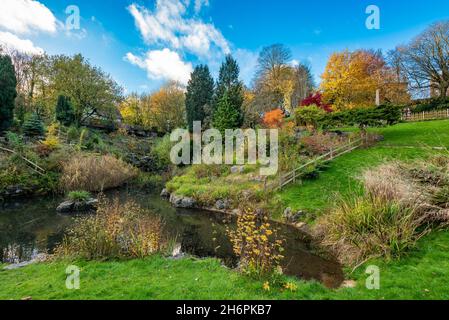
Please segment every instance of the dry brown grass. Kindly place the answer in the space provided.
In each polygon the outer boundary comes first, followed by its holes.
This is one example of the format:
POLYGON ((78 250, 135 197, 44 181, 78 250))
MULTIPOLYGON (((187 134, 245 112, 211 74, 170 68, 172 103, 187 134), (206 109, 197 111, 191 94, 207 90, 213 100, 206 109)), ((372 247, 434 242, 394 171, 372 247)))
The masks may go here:
POLYGON ((73 226, 68 232, 62 243, 56 250, 56 256, 89 259, 134 258, 140 258, 154 254, 162 251, 167 247, 168 241, 164 234, 164 225, 161 218, 143 209, 131 200, 123 204, 117 199, 110 201, 100 198, 100 203, 96 215, 86 217, 78 218, 73 226))
POLYGON ((355 195, 347 199, 341 199, 328 215, 321 218, 315 230, 317 235, 321 238, 323 245, 332 249, 341 262, 350 265, 356 265, 364 260, 376 257, 384 257, 389 258, 402 255, 406 251, 415 246, 417 240, 428 232, 432 226, 446 226, 449 222, 449 178, 449 157, 408 164, 396 162, 385 164, 373 169, 367 170, 362 176, 365 192, 364 196, 355 195))
POLYGON ((131 179, 137 176, 138 170, 122 161, 110 155, 87 155, 77 154, 63 164, 63 168, 60 182, 61 190, 68 191, 82 190, 94 192, 98 191, 102 191, 120 186, 131 179))

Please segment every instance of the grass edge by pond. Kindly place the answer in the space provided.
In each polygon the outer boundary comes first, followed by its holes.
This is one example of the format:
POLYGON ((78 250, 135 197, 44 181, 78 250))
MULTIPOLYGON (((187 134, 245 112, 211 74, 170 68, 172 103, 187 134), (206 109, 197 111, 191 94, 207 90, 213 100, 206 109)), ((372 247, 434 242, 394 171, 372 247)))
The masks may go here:
POLYGON ((283 281, 293 282, 298 288, 293 292, 272 284, 269 292, 263 289, 264 280, 255 280, 222 266, 219 260, 188 258, 176 260, 155 256, 144 259, 121 261, 90 262, 82 261, 64 261, 35 264, 16 270, 0 270, 0 299, 21 299, 25 297, 36 299, 73 299, 77 300, 92 299, 138 300, 157 299, 241 299, 245 300, 258 299, 432 299, 449 299, 449 287, 445 284, 449 274, 449 231, 436 231, 420 241, 417 248, 406 257, 397 261, 372 261, 359 268, 349 277, 357 281, 357 288, 328 289, 317 282, 305 281, 283 277, 283 281), (80 290, 69 290, 65 288, 66 267, 73 264, 81 268, 80 290), (368 276, 365 272, 365 266, 375 263, 380 269, 380 290, 369 290, 365 288, 365 282, 368 276))

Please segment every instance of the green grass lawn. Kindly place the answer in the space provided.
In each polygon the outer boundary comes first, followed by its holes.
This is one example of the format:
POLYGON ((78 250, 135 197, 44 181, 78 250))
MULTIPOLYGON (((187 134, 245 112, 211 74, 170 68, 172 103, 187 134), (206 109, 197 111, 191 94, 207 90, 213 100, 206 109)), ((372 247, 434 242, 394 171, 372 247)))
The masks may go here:
POLYGON ((390 127, 372 130, 384 136, 383 141, 370 148, 356 150, 332 161, 327 169, 321 173, 317 180, 306 180, 301 184, 291 185, 278 193, 285 204, 295 210, 300 209, 316 213, 321 213, 327 208, 332 206, 336 194, 348 195, 354 192, 361 192, 361 187, 358 179, 364 169, 379 165, 388 161, 397 160, 405 161, 427 157, 444 151, 432 149, 432 147, 449 147, 449 120, 400 124, 390 127))
MULTIPOLYGON (((446 282, 449 277, 449 231, 437 230, 419 241, 417 247, 401 260, 393 261, 371 261, 362 266, 352 274, 348 271, 348 278, 357 280, 357 287, 334 290, 328 289, 316 282, 307 282, 289 279, 297 284, 298 288, 295 292, 284 290, 280 287, 272 286, 270 291, 263 290, 263 280, 255 280, 223 267, 218 260, 212 259, 199 260, 195 259, 171 260, 160 257, 152 257, 148 259, 116 262, 61 262, 37 264, 16 270, 8 271, 0 270, 0 299, 19 299, 30 296, 34 299, 449 299, 449 287, 446 282), (70 263, 81 267, 81 290, 69 290, 65 288, 65 269, 70 263), (376 264, 380 269, 380 290, 368 290, 365 286, 367 275, 365 271, 366 265, 376 264)), ((280 194, 284 201, 296 209, 302 208, 317 212, 321 212, 332 204, 332 193, 339 192, 345 194, 361 188, 356 179, 364 169, 393 159, 408 160, 426 157, 441 151, 422 147, 427 146, 442 146, 449 147, 449 121, 435 121, 431 122, 399 124, 395 126, 378 130, 385 137, 384 141, 369 149, 357 150, 332 162, 330 168, 323 172, 317 180, 307 181, 302 185, 294 185, 284 190, 280 194)))
POLYGON ((368 290, 365 286, 366 276, 364 266, 348 277, 357 280, 357 287, 331 290, 316 282, 309 282, 287 279, 297 285, 297 290, 293 292, 284 289, 280 286, 272 286, 268 292, 263 289, 263 281, 250 278, 223 267, 218 260, 212 259, 199 260, 195 259, 171 260, 160 257, 153 257, 142 260, 136 260, 117 262, 64 262, 37 264, 13 271, 0 271, 0 299, 21 299, 29 296, 35 299, 207 299, 449 299, 449 287, 446 282, 449 276, 449 232, 436 232, 419 242, 418 248, 407 257, 399 261, 385 262, 379 261, 369 262, 380 267, 380 290, 368 290), (66 275, 65 270, 71 264, 77 265, 80 269, 80 290, 68 290, 65 286, 66 275))

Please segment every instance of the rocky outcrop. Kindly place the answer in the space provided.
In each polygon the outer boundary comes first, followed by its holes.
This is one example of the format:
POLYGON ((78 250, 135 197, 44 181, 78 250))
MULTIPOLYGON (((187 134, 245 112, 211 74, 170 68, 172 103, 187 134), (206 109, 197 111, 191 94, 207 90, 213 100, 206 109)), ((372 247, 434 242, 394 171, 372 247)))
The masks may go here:
POLYGON ((158 168, 156 160, 153 157, 149 156, 143 156, 133 153, 129 153, 126 157, 126 161, 132 165, 140 169, 145 172, 152 172, 157 171, 158 168))
POLYGON ((174 195, 176 194, 171 194, 170 197, 170 203, 176 208, 195 208, 197 204, 196 200, 190 197, 180 196, 174 195))
POLYGON ((225 210, 230 208, 230 201, 227 199, 221 199, 216 201, 215 208, 219 210, 225 210))
POLYGON ((92 198, 85 201, 74 201, 70 200, 62 202, 57 208, 56 211, 59 213, 66 213, 64 214, 70 213, 87 212, 96 210, 98 206, 98 200, 92 198))
POLYGON ((13 185, 7 187, 2 191, 0 191, 0 199, 5 199, 18 198, 26 196, 33 192, 34 191, 23 187, 19 185, 13 185))
POLYGON ((170 198, 170 194, 166 188, 164 188, 161 192, 160 196, 165 199, 169 199, 170 198))
POLYGON ((296 212, 292 212, 294 211, 289 207, 285 209, 283 215, 284 220, 289 223, 296 223, 302 219, 305 215, 305 212, 300 210, 296 212))

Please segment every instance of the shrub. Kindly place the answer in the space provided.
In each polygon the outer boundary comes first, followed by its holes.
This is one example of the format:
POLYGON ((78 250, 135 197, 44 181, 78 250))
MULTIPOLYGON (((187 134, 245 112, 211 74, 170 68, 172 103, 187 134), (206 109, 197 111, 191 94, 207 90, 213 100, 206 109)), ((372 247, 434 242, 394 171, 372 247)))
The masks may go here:
POLYGON ((323 101, 322 94, 319 92, 315 93, 312 93, 302 101, 300 105, 303 106, 308 106, 315 105, 326 112, 332 112, 332 109, 330 105, 324 103, 323 101))
POLYGON ((68 199, 72 201, 76 201, 80 202, 89 200, 91 198, 91 194, 89 192, 85 191, 70 191, 68 195, 68 199))
POLYGON ((158 170, 166 169, 171 163, 170 154, 173 144, 170 140, 170 135, 167 135, 162 138, 158 138, 154 144, 153 149, 152 147, 151 153, 155 158, 156 165, 158 170))
POLYGON ((160 252, 164 249, 167 242, 164 237, 163 230, 164 225, 161 218, 153 215, 148 210, 144 210, 135 203, 131 201, 121 204, 118 199, 110 202, 101 197, 96 215, 82 218, 78 218, 72 228, 68 230, 67 234, 62 243, 56 250, 56 256, 63 257, 80 258, 89 260, 98 259, 129 258, 142 258, 160 252))
POLYGON ((320 124, 322 128, 351 126, 368 127, 375 127, 387 125, 392 125, 400 122, 402 106, 386 105, 382 105, 374 108, 362 108, 330 113, 326 114, 323 118, 320 119, 320 124))
POLYGON ((320 108, 315 105, 309 105, 311 106, 306 106, 297 108, 295 111, 295 117, 297 125, 300 126, 310 127, 314 129, 316 129, 326 113, 323 109, 320 108))
POLYGON ((37 114, 33 114, 28 120, 26 120, 23 126, 23 131, 26 136, 31 137, 38 136, 42 136, 44 133, 44 128, 43 124, 41 120, 37 114))
POLYGON ((93 192, 106 190, 112 188, 119 187, 129 180, 137 176, 137 169, 114 157, 109 155, 98 156, 94 155, 87 155, 77 154, 70 158, 63 166, 61 181, 61 188, 66 191, 85 190, 93 192))
POLYGON ((272 274, 278 268, 279 264, 283 257, 280 253, 284 250, 282 246, 284 241, 278 238, 277 230, 273 229, 265 214, 258 214, 246 208, 238 217, 236 230, 227 230, 228 235, 233 246, 233 251, 240 260, 240 270, 249 275, 262 277, 272 274))
POLYGON ((267 127, 272 128, 280 128, 282 125, 284 117, 283 111, 279 109, 275 109, 275 110, 265 113, 264 117, 263 118, 263 122, 267 127))
POLYGON ((430 99, 420 100, 418 102, 415 106, 412 106, 413 112, 424 112, 436 110, 444 110, 449 109, 449 97, 445 98, 434 98, 430 99))
POLYGON ((79 140, 80 133, 78 128, 75 126, 71 126, 67 131, 67 140, 68 138, 69 142, 73 142, 79 140))

